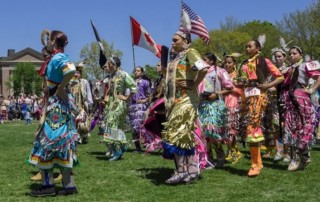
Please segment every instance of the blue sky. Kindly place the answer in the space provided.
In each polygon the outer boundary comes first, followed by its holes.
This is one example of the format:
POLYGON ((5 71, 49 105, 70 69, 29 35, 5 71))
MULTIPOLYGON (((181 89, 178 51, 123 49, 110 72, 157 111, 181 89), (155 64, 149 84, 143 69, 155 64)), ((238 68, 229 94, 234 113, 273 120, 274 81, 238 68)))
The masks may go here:
MULTIPOLYGON (((170 46, 172 35, 178 29, 181 5, 181 0, 65 0, 53 0, 49 1, 41 0, 0 0, 1 5, 0 20, 0 56, 7 56, 7 49, 13 49, 19 51, 27 47, 40 51, 42 47, 40 40, 40 34, 43 29, 47 28, 51 30, 62 30, 69 36, 69 43, 65 51, 75 63, 78 61, 81 48, 85 45, 95 41, 94 35, 90 23, 90 19, 92 19, 100 33, 100 37, 113 44, 115 48, 123 51, 122 65, 123 69, 127 71, 132 71, 133 67, 133 63, 131 35, 129 16, 133 16, 150 34, 157 43, 170 46)), ((221 22, 225 21, 226 17, 233 16, 241 22, 245 22, 256 20, 273 22, 281 20, 283 15, 298 10, 303 10, 313 2, 313 0, 229 0, 222 1, 214 0, 185 0, 184 2, 192 8, 197 14, 201 16, 209 30, 219 28, 221 22)), ((146 64, 154 65, 158 60, 151 52, 139 47, 135 47, 135 51, 136 65, 144 66, 146 64)))

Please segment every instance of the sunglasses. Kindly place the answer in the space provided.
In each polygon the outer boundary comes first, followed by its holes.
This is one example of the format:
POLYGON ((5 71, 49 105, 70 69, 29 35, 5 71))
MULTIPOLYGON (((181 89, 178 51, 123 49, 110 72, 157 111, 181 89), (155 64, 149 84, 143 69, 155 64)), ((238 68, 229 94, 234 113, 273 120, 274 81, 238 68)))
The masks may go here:
POLYGON ((176 43, 178 40, 179 39, 172 39, 172 42, 176 43))

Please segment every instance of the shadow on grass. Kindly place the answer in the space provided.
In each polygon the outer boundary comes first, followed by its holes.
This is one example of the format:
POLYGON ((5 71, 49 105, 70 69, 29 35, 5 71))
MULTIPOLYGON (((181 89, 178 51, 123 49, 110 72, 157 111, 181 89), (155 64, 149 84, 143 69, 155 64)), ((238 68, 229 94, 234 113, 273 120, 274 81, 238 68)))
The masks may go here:
POLYGON ((33 176, 37 174, 40 170, 40 169, 37 171, 30 171, 29 173, 33 176))
POLYGON ((88 154, 94 156, 98 156, 105 155, 105 152, 95 151, 91 152, 87 152, 88 154))
POLYGON ((156 150, 152 152, 148 153, 147 154, 145 150, 141 150, 143 151, 141 153, 137 153, 135 149, 131 148, 130 148, 126 150, 126 152, 131 153, 142 155, 150 155, 161 156, 162 154, 162 150, 156 150))
POLYGON ((29 187, 30 191, 36 189, 38 189, 42 186, 41 183, 33 183, 29 185, 29 187))
POLYGON ((157 156, 162 156, 163 152, 162 153, 162 149, 158 149, 160 150, 156 150, 149 153, 145 153, 146 155, 157 156))
POLYGON ((249 169, 243 170, 245 169, 238 169, 234 167, 230 166, 224 166, 223 168, 219 168, 220 170, 224 170, 230 173, 231 174, 242 176, 247 176, 248 170, 249 169))
POLYGON ((173 171, 173 169, 171 168, 160 167, 158 168, 145 168, 137 169, 137 171, 142 172, 142 176, 141 177, 145 179, 145 178, 150 180, 153 184, 157 185, 157 186, 166 184, 165 181, 167 179, 172 175, 173 171))
MULTIPOLYGON (((31 191, 34 190, 41 188, 42 184, 41 186, 41 183, 34 183, 30 185, 29 186, 29 191, 25 193, 25 196, 29 196, 34 198, 35 197, 31 195, 31 191)), ((57 186, 57 184, 55 184, 56 193, 64 188, 60 187, 62 186, 57 186)), ((58 195, 52 195, 48 196, 43 196, 47 198, 48 197, 55 197, 58 195)))
POLYGON ((132 153, 134 153, 135 149, 133 148, 129 148, 125 151, 127 152, 132 153))
POLYGON ((86 152, 90 155, 93 156, 98 160, 107 161, 111 158, 110 157, 105 156, 105 152, 94 151, 92 152, 86 152))
POLYGON ((276 170, 286 170, 288 169, 288 165, 284 165, 277 162, 271 161, 273 162, 269 163, 263 162, 263 166, 266 168, 268 168, 276 170))
POLYGON ((103 156, 96 156, 97 161, 98 160, 110 162, 115 162, 124 160, 124 158, 123 157, 117 158, 119 159, 109 161, 110 158, 111 160, 111 157, 103 156))
POLYGON ((313 148, 309 151, 320 151, 319 143, 316 143, 319 145, 312 147, 313 148))

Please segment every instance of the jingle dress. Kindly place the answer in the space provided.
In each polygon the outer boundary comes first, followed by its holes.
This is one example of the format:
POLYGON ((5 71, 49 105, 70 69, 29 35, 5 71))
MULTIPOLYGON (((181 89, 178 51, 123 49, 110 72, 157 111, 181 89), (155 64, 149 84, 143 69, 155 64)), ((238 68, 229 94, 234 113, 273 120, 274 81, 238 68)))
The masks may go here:
POLYGON ((45 73, 49 95, 47 106, 44 110, 45 115, 45 119, 35 138, 33 148, 28 161, 32 164, 41 169, 51 169, 55 167, 62 168, 71 168, 78 164, 77 155, 76 156, 77 150, 76 143, 80 137, 77 131, 74 120, 74 114, 78 114, 77 109, 68 85, 65 89, 68 96, 68 100, 63 100, 57 96, 54 95, 58 85, 62 82, 63 78, 68 74, 76 70, 74 65, 69 62, 69 57, 62 53, 57 53, 52 58, 48 64, 45 73))
POLYGON ((128 147, 128 143, 124 131, 123 132, 127 111, 127 102, 118 98, 118 95, 125 95, 126 89, 129 89, 131 93, 135 93, 137 88, 135 82, 131 76, 127 73, 123 71, 119 70, 112 74, 111 74, 108 80, 109 90, 106 92, 108 96, 108 100, 104 110, 106 115, 104 119, 105 125, 104 134, 102 142, 105 142, 109 150, 115 158, 121 157, 128 147))

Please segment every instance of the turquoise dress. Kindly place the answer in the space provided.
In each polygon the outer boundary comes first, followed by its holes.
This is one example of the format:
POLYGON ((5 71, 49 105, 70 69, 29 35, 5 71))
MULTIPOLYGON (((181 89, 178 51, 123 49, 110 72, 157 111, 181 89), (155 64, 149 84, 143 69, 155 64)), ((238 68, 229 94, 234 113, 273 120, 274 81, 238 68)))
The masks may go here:
POLYGON ((55 167, 62 168, 71 168, 77 164, 76 150, 76 143, 80 137, 75 127, 74 116, 77 112, 76 106, 68 88, 65 89, 69 99, 65 101, 54 95, 57 87, 62 81, 67 74, 75 72, 75 66, 69 62, 69 57, 62 53, 56 53, 47 66, 46 73, 47 89, 49 93, 48 100, 46 100, 45 112, 45 118, 35 138, 33 147, 30 155, 28 161, 30 163, 41 169, 51 169, 55 167))

